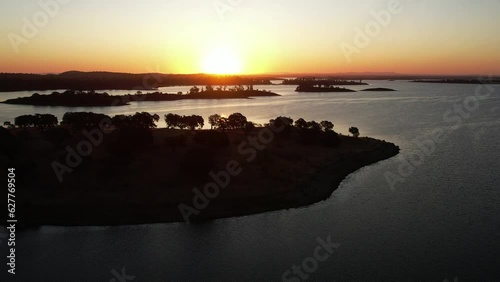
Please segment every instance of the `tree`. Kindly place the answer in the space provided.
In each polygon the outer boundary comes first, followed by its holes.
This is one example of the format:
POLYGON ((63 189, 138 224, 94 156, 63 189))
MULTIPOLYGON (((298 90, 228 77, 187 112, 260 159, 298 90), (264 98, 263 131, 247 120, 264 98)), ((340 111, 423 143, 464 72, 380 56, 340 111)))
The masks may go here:
POLYGON ((358 128, 356 127, 351 127, 350 126, 349 131, 353 136, 357 138, 358 136, 359 138, 360 133, 358 128))
POLYGON ((303 118, 299 118, 296 122, 295 120, 295 126, 300 129, 304 129, 307 128, 307 123, 303 118))
POLYGON ((293 125, 293 119, 289 117, 284 117, 280 116, 275 119, 271 119, 270 121, 270 125, 273 125, 278 128, 284 127, 286 128, 292 125, 293 125))
POLYGON ((52 127, 58 124, 58 120, 57 117, 51 114, 36 114, 33 119, 33 125, 38 128, 42 133, 46 127, 52 127))
POLYGON ((180 129, 183 130, 188 127, 189 127, 187 123, 186 122, 186 118, 184 117, 180 117, 180 118, 176 126, 180 129))
POLYGON ((10 121, 6 121, 2 124, 6 127, 9 128, 13 128, 14 126, 10 121))
POLYGON ((201 91, 200 90, 197 86, 195 86, 191 88, 189 92, 189 94, 197 94, 201 91))
POLYGON ((183 121, 191 130, 195 130, 197 128, 203 128, 204 124, 204 120, 203 117, 197 115, 193 115, 191 116, 183 116, 183 121))
POLYGON ((214 90, 213 86, 209 85, 207 85, 206 88, 206 92, 213 92, 214 90))
POLYGON ((132 117, 128 115, 117 115, 113 117, 112 120, 113 125, 117 128, 122 128, 131 127, 132 123, 132 117))
POLYGON ((174 128, 178 126, 178 125, 181 120, 181 116, 180 116, 176 114, 168 113, 170 114, 165 115, 165 121, 167 125, 167 128, 174 128))
POLYGON ((140 112, 142 113, 137 112, 131 119, 132 123, 131 125, 132 127, 143 128, 156 128, 157 126, 155 122, 159 121, 159 116, 156 114, 152 114, 145 112, 140 112))
POLYGON ((330 131, 332 131, 334 127, 334 124, 332 122, 328 121, 322 121, 320 124, 321 126, 325 132, 330 131))
POLYGON ((217 127, 219 120, 222 117, 218 114, 213 114, 215 115, 211 115, 208 120, 209 120, 209 124, 211 125, 211 129, 213 129, 217 127))
POLYGON ((14 122, 16 126, 24 128, 25 131, 28 127, 29 127, 33 126, 35 123, 35 119, 33 115, 22 115, 15 118, 15 122, 14 122))
POLYGON ((74 127, 74 129, 79 130, 87 128, 99 127, 102 121, 111 119, 110 117, 104 114, 98 114, 90 112, 68 112, 64 114, 61 124, 74 127))
POLYGON ((311 122, 307 122, 307 128, 313 131, 321 131, 321 125, 315 121, 309 121, 311 122))
POLYGON ((232 113, 228 118, 228 126, 234 129, 240 129, 245 127, 248 121, 246 117, 240 113, 232 113))
POLYGON ((223 117, 222 117, 218 120, 217 124, 217 128, 221 129, 223 132, 229 127, 228 123, 229 123, 227 118, 223 117))

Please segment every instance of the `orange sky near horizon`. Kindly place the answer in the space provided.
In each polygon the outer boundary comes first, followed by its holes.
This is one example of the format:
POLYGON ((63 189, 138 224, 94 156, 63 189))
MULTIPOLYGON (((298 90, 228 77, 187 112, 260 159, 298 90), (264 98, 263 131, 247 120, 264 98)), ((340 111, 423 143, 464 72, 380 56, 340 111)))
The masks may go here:
POLYGON ((245 74, 292 73, 383 72, 393 72, 402 74, 469 75, 500 75, 500 29, 500 21, 496 13, 500 7, 499 1, 489 0, 474 2, 464 0, 422 1, 369 0, 348 3, 338 0, 320 0, 303 3, 292 3, 280 0, 266 1, 261 0, 233 2, 225 0, 205 1, 166 1, 153 0, 140 2, 110 0, 105 2, 94 0, 75 0, 52 7, 53 14, 42 27, 35 24, 46 10, 35 0, 18 1, 8 0, 1 3, 0 32, 5 34, 0 45, 0 72, 41 73, 58 73, 70 70, 142 73, 149 72, 174 73, 236 73, 245 74), (27 20, 37 29, 32 38, 23 35, 27 20), (359 38, 369 39, 361 44, 357 42, 359 38), (395 7, 391 1, 400 3, 395 7))

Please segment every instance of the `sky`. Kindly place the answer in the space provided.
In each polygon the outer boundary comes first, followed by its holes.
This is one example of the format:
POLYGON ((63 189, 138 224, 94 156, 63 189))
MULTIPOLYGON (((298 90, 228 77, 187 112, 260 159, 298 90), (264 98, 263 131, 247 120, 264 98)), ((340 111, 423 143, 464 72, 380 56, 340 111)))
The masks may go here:
POLYGON ((107 0, 1 0, 0 5, 0 72, 47 73, 58 73, 70 70, 93 71, 184 73, 240 73, 244 74, 289 73, 388 72, 407 74, 487 74, 500 75, 500 0, 360 0, 356 1, 324 0, 293 1, 289 0, 107 0))

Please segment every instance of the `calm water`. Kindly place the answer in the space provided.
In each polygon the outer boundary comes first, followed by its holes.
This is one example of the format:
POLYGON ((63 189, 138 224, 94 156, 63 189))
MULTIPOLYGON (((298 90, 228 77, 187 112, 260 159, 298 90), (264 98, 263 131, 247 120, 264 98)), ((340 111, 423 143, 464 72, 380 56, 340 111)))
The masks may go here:
MULTIPOLYGON (((348 126, 357 126, 363 134, 397 143, 402 149, 400 156, 362 169, 347 178, 329 200, 304 208, 280 211, 238 218, 224 219, 198 225, 162 224, 135 226, 70 228, 46 226, 18 233, 17 264, 17 281, 109 281, 114 277, 112 270, 126 269, 126 274, 136 276, 133 281, 280 281, 284 272, 313 254, 318 237, 325 239, 329 236, 341 246, 309 276, 311 281, 441 281, 458 277, 459 281, 495 281, 500 279, 500 157, 500 88, 496 87, 490 98, 479 102, 478 108, 464 113, 463 125, 451 131, 454 122, 443 120, 443 114, 466 101, 475 93, 475 85, 438 85, 403 82, 373 81, 371 87, 391 87, 400 91, 388 93, 298 94, 293 92, 294 86, 266 86, 284 97, 244 100, 200 101, 184 101, 161 103, 134 103, 126 107, 90 110, 111 115, 144 111, 159 113, 201 114, 206 118, 211 114, 241 112, 255 122, 263 123, 278 115, 333 121, 338 132, 347 133, 348 126), (428 139, 435 128, 452 132, 442 144, 438 144, 432 156, 425 156, 413 173, 407 176, 391 190, 384 176, 388 171, 397 174, 401 162, 421 151, 415 140, 428 139)), ((12 120, 16 115, 32 113, 53 113, 61 117, 67 108, 0 105, 0 120, 12 120)), ((0 97, 15 97, 32 93, 0 93, 0 97)), ((185 91, 189 88, 174 88, 167 92, 185 91)))

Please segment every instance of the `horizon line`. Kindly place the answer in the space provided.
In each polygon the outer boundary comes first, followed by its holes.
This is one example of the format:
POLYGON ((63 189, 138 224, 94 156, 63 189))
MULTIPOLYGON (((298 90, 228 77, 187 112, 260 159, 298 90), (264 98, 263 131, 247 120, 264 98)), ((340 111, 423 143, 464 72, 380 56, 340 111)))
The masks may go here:
POLYGON ((440 77, 477 77, 500 76, 500 74, 494 74, 490 73, 486 74, 446 74, 412 73, 384 72, 361 71, 357 72, 334 72, 330 73, 326 72, 279 72, 257 73, 244 73, 222 74, 214 74, 202 72, 196 73, 174 73, 152 72, 132 72, 118 71, 96 70, 91 71, 71 70, 60 72, 45 72, 47 73, 39 72, 40 73, 32 72, 0 72, 0 74, 20 74, 43 75, 58 75, 70 72, 89 73, 104 73, 127 74, 135 75, 148 74, 177 75, 200 75, 223 76, 325 76, 346 75, 350 75, 357 76, 355 75, 376 76, 395 76, 408 77, 417 76, 440 77))

